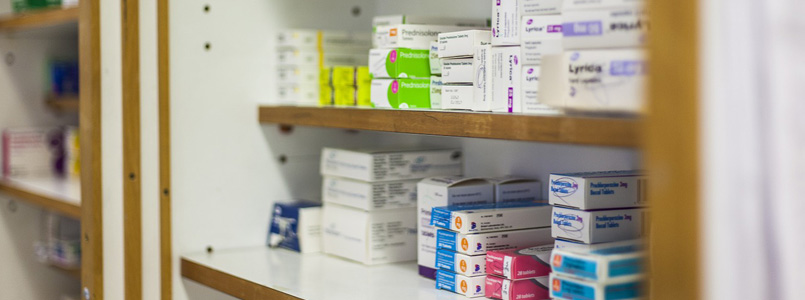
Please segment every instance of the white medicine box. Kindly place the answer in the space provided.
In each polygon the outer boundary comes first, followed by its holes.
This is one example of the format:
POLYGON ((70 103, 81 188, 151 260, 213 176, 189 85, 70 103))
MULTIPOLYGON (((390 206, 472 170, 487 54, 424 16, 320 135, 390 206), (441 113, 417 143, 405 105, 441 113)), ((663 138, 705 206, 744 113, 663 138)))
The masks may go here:
POLYGON ((550 175, 549 203, 553 205, 586 210, 639 207, 646 205, 645 197, 646 189, 646 177, 639 171, 614 171, 567 173, 556 173, 550 175))
POLYGON ((554 238, 589 244, 604 243, 636 239, 642 237, 645 230, 643 226, 644 210, 639 208, 629 209, 586 211, 559 207, 555 206, 552 215, 552 222, 551 233, 554 238))
POLYGON ((463 167, 462 152, 458 149, 426 150, 417 149, 407 150, 391 149, 393 150, 375 149, 354 150, 348 149, 324 148, 321 155, 321 175, 341 177, 365 181, 388 181, 414 179, 419 179, 432 176, 449 176, 462 174, 463 167))
POLYGON ((349 179, 345 178, 324 176, 322 187, 323 203, 333 203, 368 211, 383 209, 410 208, 416 207, 417 203, 417 197, 416 188, 418 179, 400 181, 368 182, 349 179))
POLYGON ((416 218, 416 208, 411 208, 375 211, 369 212, 333 204, 325 204, 323 211, 323 249, 325 253, 341 257, 369 265, 417 260, 416 245, 417 241, 416 218))

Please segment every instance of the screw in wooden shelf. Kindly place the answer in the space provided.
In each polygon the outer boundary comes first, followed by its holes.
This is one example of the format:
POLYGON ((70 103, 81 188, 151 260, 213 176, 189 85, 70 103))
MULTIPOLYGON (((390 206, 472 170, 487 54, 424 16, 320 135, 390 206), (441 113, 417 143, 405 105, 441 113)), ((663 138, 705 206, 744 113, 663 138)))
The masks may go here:
POLYGON ((130 180, 134 180, 136 177, 134 173, 132 172, 133 173, 129 173, 129 178, 130 180))
POLYGON ((169 191, 166 187, 164 190, 163 188, 163 194, 164 196, 168 196, 169 195, 169 191))

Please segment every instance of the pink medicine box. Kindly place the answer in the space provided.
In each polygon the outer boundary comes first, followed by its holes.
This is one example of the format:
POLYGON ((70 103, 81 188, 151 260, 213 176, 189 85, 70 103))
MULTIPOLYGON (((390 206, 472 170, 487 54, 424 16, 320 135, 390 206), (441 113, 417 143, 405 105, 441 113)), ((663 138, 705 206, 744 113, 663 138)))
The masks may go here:
POLYGON ((485 283, 485 297, 494 299, 511 300, 535 300, 550 299, 548 286, 549 276, 517 280, 511 280, 492 275, 487 275, 485 283))
POLYGON ((554 244, 545 245, 514 250, 493 251, 487 252, 486 263, 486 270, 487 274, 491 274, 514 280, 528 278, 547 276, 551 271, 549 261, 554 244))

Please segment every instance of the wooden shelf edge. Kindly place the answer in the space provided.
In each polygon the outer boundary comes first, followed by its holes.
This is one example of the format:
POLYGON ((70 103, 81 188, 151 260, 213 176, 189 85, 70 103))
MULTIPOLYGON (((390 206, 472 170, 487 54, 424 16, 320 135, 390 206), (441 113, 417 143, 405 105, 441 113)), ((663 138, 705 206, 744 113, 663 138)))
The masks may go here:
POLYGON ((546 116, 437 111, 392 110, 323 107, 268 106, 260 106, 258 120, 263 123, 351 129, 445 136, 496 139, 521 141, 636 148, 640 146, 642 120, 635 118, 607 118, 564 116, 546 116))
POLYGON ((301 299, 282 292, 244 279, 209 267, 181 257, 181 273, 183 277, 191 280, 234 297, 245 300, 260 299, 300 300, 301 299))
POLYGON ((63 272, 75 278, 80 279, 81 277, 81 267, 77 268, 73 269, 74 268, 69 268, 56 264, 52 263, 48 263, 47 265, 52 268, 63 272))
POLYGON ((66 216, 75 218, 80 220, 82 210, 80 205, 72 204, 68 200, 55 197, 49 195, 45 195, 23 188, 16 184, 8 182, 7 180, 0 179, 0 191, 4 192, 16 199, 23 200, 48 210, 60 213, 66 216))
POLYGON ((79 99, 76 95, 76 97, 51 97, 46 100, 46 104, 50 107, 55 110, 62 111, 78 111, 80 103, 79 99))
POLYGON ((16 30, 25 29, 38 28, 67 23, 77 22, 79 18, 79 7, 70 7, 68 8, 60 8, 46 9, 39 11, 34 11, 21 13, 17 13, 0 17, 0 31, 16 30))

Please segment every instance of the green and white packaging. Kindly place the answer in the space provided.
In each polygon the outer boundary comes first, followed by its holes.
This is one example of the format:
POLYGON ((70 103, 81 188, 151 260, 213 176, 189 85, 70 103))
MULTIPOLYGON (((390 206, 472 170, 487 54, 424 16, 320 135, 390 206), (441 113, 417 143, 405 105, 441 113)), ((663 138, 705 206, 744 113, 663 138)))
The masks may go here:
POLYGON ((403 48, 395 49, 372 49, 369 53, 369 71, 373 78, 428 78, 431 76, 429 50, 415 50, 403 48))
POLYGON ((372 79, 371 100, 374 107, 381 108, 410 109, 408 108, 419 109, 427 109, 431 108, 430 99, 430 79, 372 79))

